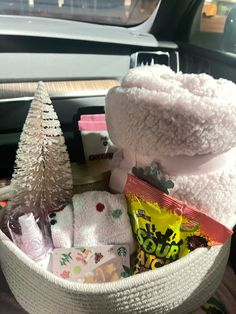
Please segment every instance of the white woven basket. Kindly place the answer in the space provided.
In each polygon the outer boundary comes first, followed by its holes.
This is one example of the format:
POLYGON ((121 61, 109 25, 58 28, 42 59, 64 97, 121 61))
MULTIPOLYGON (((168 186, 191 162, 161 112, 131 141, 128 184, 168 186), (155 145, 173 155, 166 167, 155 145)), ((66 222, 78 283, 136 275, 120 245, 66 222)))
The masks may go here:
POLYGON ((188 255, 174 262, 159 269, 136 275, 113 283, 95 284, 72 283, 59 278, 41 268, 24 254, 0 231, 0 261, 3 272, 10 287, 16 299, 23 308, 28 312, 34 314, 63 314, 94 313, 98 314, 113 313, 149 313, 162 314, 169 313, 180 314, 191 313, 207 301, 217 288, 222 278, 228 258, 230 246, 230 239, 222 246, 216 246, 209 249, 205 248, 197 249, 188 255))

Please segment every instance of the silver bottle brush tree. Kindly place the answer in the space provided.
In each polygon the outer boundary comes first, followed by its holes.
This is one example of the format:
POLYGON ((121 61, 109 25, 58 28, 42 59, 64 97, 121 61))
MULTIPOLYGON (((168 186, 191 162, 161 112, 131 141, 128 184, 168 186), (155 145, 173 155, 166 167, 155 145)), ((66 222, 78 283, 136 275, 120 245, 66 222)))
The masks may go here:
POLYGON ((14 171, 11 182, 11 198, 10 215, 32 212, 36 218, 41 218, 46 219, 48 213, 62 208, 71 201, 72 193, 72 176, 68 153, 65 144, 65 142, 57 115, 54 109, 50 98, 43 82, 39 82, 22 131, 16 156, 14 171))

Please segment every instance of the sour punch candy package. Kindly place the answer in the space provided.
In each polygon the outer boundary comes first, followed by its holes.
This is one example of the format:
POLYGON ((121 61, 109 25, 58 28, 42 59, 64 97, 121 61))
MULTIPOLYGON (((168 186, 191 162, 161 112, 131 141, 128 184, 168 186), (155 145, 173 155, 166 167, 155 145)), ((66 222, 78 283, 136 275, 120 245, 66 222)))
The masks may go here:
POLYGON ((232 233, 232 231, 205 214, 162 192, 145 182, 132 175, 129 174, 127 180, 124 191, 128 202, 128 208, 134 233, 138 244, 137 262, 135 272, 142 272, 151 269, 155 269, 159 267, 170 263, 186 255, 197 248, 223 244, 232 233))

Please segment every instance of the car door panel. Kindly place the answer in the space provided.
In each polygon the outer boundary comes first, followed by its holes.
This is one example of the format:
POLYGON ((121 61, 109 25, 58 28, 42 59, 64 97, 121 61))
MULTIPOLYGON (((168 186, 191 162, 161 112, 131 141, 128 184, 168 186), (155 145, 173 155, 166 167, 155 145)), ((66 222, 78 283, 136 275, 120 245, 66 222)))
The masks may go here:
POLYGON ((180 65, 180 70, 186 73, 206 73, 211 75, 215 78, 223 78, 231 80, 236 82, 236 56, 235 54, 219 51, 215 51, 201 47, 186 43, 179 43, 180 65))

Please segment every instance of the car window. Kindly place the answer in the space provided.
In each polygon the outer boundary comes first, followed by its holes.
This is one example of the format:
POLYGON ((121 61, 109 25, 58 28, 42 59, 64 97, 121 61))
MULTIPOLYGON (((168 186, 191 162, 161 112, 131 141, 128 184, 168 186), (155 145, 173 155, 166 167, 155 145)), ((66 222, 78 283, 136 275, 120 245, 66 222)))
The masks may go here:
POLYGON ((202 10, 201 14, 200 23, 195 27, 195 31, 191 39, 192 43, 202 46, 206 48, 228 52, 236 54, 236 0, 205 0, 202 10))
POLYGON ((139 24, 147 19, 153 12, 160 1, 161 0, 81 0, 11 0, 13 1, 4 0, 0 2, 0 10, 1 14, 35 16, 44 17, 65 19, 81 21, 93 22, 97 23, 127 26, 139 24))

